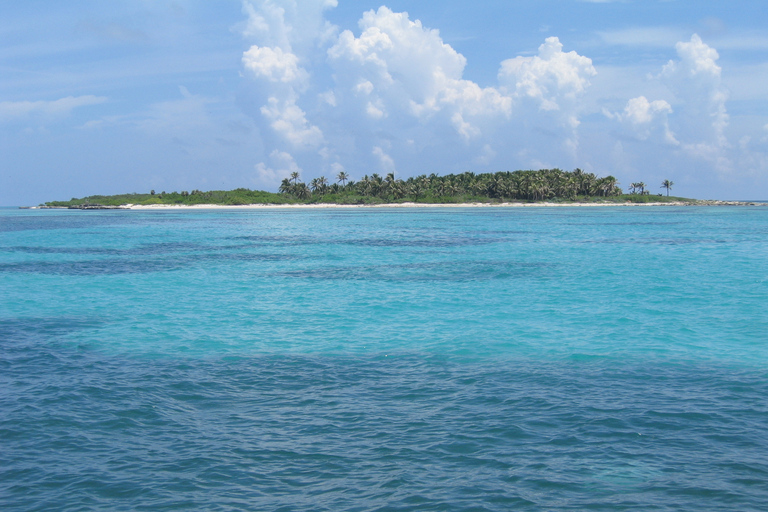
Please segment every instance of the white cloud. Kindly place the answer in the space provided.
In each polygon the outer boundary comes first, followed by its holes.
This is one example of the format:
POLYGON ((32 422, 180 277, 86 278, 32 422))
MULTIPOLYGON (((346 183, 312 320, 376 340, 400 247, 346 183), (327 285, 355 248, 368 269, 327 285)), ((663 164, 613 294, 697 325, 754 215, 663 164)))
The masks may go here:
MULTIPOLYGON (((735 194, 734 182, 746 183, 748 178, 757 180, 768 171, 768 161, 765 150, 759 143, 761 135, 757 130, 766 122, 753 112, 748 115, 740 114, 741 123, 731 128, 727 104, 729 92, 723 84, 723 69, 719 62, 720 57, 716 49, 695 34, 688 39, 674 44, 677 56, 662 67, 660 73, 648 76, 649 80, 643 87, 650 92, 629 100, 623 111, 605 114, 617 123, 615 128, 640 142, 634 143, 615 144, 614 161, 617 167, 641 169, 645 173, 656 171, 659 178, 673 177, 680 183, 702 190, 707 187, 692 182, 709 183, 708 187, 722 187, 718 193, 735 194), (670 150, 650 149, 646 142, 665 141, 671 146, 670 150), (656 101, 647 100, 651 93, 656 101)), ((752 76, 743 68, 736 74, 729 68, 729 84, 744 81, 760 81, 760 67, 749 66, 752 76)), ((749 90, 749 94, 741 93, 740 101, 745 102, 745 98, 758 98, 755 92, 749 90)))
POLYGON ((297 148, 311 148, 316 147, 323 143, 323 135, 320 128, 309 123, 303 110, 297 106, 293 99, 282 101, 275 97, 270 97, 267 104, 261 108, 261 112, 270 122, 272 128, 281 135, 293 146, 297 148))
POLYGON ((622 113, 612 113, 605 111, 606 116, 621 122, 640 140, 647 140, 655 130, 661 133, 667 143, 675 145, 679 144, 669 127, 668 117, 673 111, 671 105, 664 100, 656 100, 650 103, 644 95, 629 100, 622 113))
POLYGON ((372 120, 381 120, 396 114, 395 118, 412 117, 424 123, 441 120, 450 122, 460 136, 466 140, 479 136, 483 119, 510 115, 512 101, 493 88, 483 88, 462 77, 467 60, 443 41, 438 31, 425 28, 419 20, 411 21, 406 13, 396 13, 384 6, 377 11, 367 11, 359 22, 362 33, 357 38, 349 29, 341 33, 336 42, 328 51, 328 58, 335 71, 340 98, 347 91, 353 91, 359 98, 356 109, 372 120))
POLYGON ((374 89, 374 85, 370 81, 366 80, 362 80, 354 87, 354 91, 366 95, 370 95, 374 89))
POLYGON ((395 13, 385 7, 381 7, 377 12, 369 11, 365 13, 359 23, 363 33, 357 38, 349 31, 343 32, 336 43, 328 52, 332 60, 346 60, 365 68, 372 82, 379 86, 395 84, 392 74, 397 74, 397 84, 407 92, 409 99, 421 104, 434 102, 445 78, 457 79, 461 77, 467 60, 442 41, 438 31, 424 28, 419 20, 411 21, 406 13, 395 13))
POLYGON ((452 123, 456 129, 456 130, 465 140, 469 140, 473 138, 482 135, 479 129, 466 122, 464 118, 460 112, 455 112, 451 118, 452 123))
MULTIPOLYGON (((501 91, 509 95, 514 101, 516 119, 520 119, 539 130, 553 143, 558 144, 560 156, 574 162, 578 160, 580 115, 583 108, 581 100, 591 83, 589 79, 597 74, 591 60, 572 51, 563 53, 563 46, 558 37, 549 37, 539 46, 537 55, 530 57, 519 57, 502 61, 498 75, 501 91)), ((544 145, 542 140, 535 140, 533 134, 524 132, 525 144, 544 145)))
POLYGON ((662 74, 666 76, 684 75, 689 77, 702 76, 706 76, 719 79, 721 73, 721 69, 716 62, 719 58, 718 52, 704 43, 698 35, 694 34, 691 38, 690 42, 677 42, 676 48, 680 61, 670 61, 664 68, 662 74))
MULTIPOLYGON (((653 77, 643 63, 618 68, 601 68, 599 77, 590 57, 566 50, 558 37, 548 37, 534 54, 507 59, 500 63, 497 86, 483 87, 465 77, 466 59, 442 39, 441 34, 404 14, 383 7, 363 13, 356 30, 334 31, 323 18, 323 11, 336 3, 308 0, 305 14, 293 0, 256 0, 244 3, 251 8, 247 33, 257 44, 243 54, 243 68, 257 84, 255 118, 280 138, 264 145, 294 154, 303 167, 327 174, 336 168, 375 169, 385 173, 453 172, 502 163, 517 168, 577 166, 597 172, 618 169, 649 166, 659 169, 724 169, 739 160, 731 154, 725 137, 728 120, 717 52, 696 36, 676 45, 677 56, 653 77), (659 156, 649 155, 649 144, 653 144, 659 156)), ((616 46, 670 47, 679 39, 678 29, 661 27, 600 33, 602 40, 616 46)), ((260 169, 265 172, 290 166, 266 163, 260 169)))
POLYGON ((299 82, 305 81, 308 77, 308 73, 302 68, 298 66, 298 57, 292 53, 283 51, 280 47, 271 48, 269 47, 260 47, 255 45, 243 54, 242 60, 245 67, 253 73, 256 78, 262 78, 272 82, 280 82, 284 83, 299 82))
MULTIPOLYGON (((258 110, 267 120, 273 130, 295 149, 307 149, 316 148, 324 142, 322 130, 307 120, 306 113, 296 103, 311 87, 309 71, 300 65, 301 60, 310 64, 315 61, 311 54, 318 51, 316 46, 336 36, 337 28, 324 19, 324 11, 337 6, 337 0, 243 0, 243 10, 249 17, 242 31, 245 38, 256 40, 259 44, 254 45, 242 55, 243 65, 262 86, 268 102, 258 110)), ((337 99, 331 90, 317 97, 331 107, 335 104, 337 99)))
POLYGON ((475 83, 462 78, 466 59, 442 40, 438 31, 424 28, 419 20, 411 21, 406 13, 395 13, 384 6, 375 11, 367 11, 359 23, 362 32, 358 38, 350 31, 342 32, 337 41, 328 51, 329 60, 334 67, 340 92, 351 91, 366 98, 359 106, 371 119, 382 119, 390 111, 417 118, 424 122, 441 113, 452 122, 458 133, 467 138, 480 134, 480 129, 473 124, 481 117, 492 117, 511 114, 511 100, 492 88, 481 88, 475 83))
POLYGON ((660 115, 664 115, 672 112, 671 106, 665 100, 657 100, 650 102, 643 96, 629 100, 625 109, 624 118, 633 124, 638 125, 651 123, 654 119, 660 115))
POLYGON ((31 116, 58 117, 66 117, 76 108, 100 104, 107 101, 106 97, 87 95, 86 96, 72 97, 72 96, 50 101, 41 100, 37 101, 10 101, 0 102, 0 121, 6 121, 14 119, 22 119, 31 116))
POLYGON ((596 72, 589 58, 565 51, 557 38, 547 38, 536 57, 517 57, 501 65, 500 87, 483 87, 463 77, 467 59, 443 41, 440 32, 385 7, 365 12, 359 22, 360 34, 345 30, 328 43, 324 61, 315 53, 322 44, 322 2, 309 2, 312 32, 314 44, 298 48, 295 33, 301 16, 292 10, 293 1, 266 1, 245 3, 249 15, 248 34, 260 42, 242 55, 244 67, 259 84, 258 90, 264 95, 263 105, 258 111, 291 150, 315 149, 327 155, 323 159, 358 166, 377 165, 386 170, 393 170, 396 162, 414 162, 429 151, 454 164, 462 150, 476 156, 474 162, 486 165, 498 157, 507 159, 521 148, 546 142, 548 159, 574 161, 578 152, 581 99, 596 72), (315 103, 313 110, 302 110, 302 94, 312 92, 315 103), (334 88, 315 90, 323 83, 315 78, 330 75, 334 88))
POLYGON ((337 28, 324 19, 324 11, 334 8, 339 4, 336 0, 243 0, 243 12, 249 17, 242 31, 244 37, 255 40, 264 46, 277 47, 290 51, 303 51, 310 47, 315 45, 317 41, 327 41, 333 38, 337 32, 337 28))
POLYGON ((578 128, 583 107, 582 98, 596 72, 591 60, 574 52, 564 52, 558 38, 547 38, 536 57, 519 57, 502 63, 499 87, 483 87, 464 77, 466 59, 443 40, 438 31, 423 26, 420 21, 410 19, 407 13, 396 13, 385 7, 365 13, 359 22, 360 34, 344 30, 328 51, 328 61, 333 69, 337 106, 325 119, 342 119, 356 130, 351 134, 343 128, 332 133, 362 160, 370 155, 368 148, 384 147, 402 167, 430 152, 441 153, 440 157, 454 166, 462 151, 478 157, 465 163, 487 165, 498 157, 519 161, 516 155, 520 148, 545 145, 548 158, 559 162, 576 162, 579 145, 578 128))
POLYGON ((549 37, 539 48, 539 55, 531 57, 518 57, 503 61, 499 73, 499 80, 516 98, 530 99, 538 103, 540 108, 545 111, 561 109, 563 101, 572 101, 579 95, 583 93, 590 84, 589 78, 597 74, 591 60, 572 51, 566 53, 562 51, 563 46, 557 37, 549 37))
POLYGON ((262 185, 273 187, 278 184, 284 179, 289 177, 292 172, 297 172, 301 173, 302 169, 298 166, 293 157, 289 153, 273 150, 270 155, 270 162, 273 167, 268 167, 265 163, 261 162, 255 166, 258 182, 262 185))
POLYGON ((376 100, 376 102, 368 102, 366 109, 366 113, 369 118, 376 120, 386 117, 386 113, 380 100, 376 100))
POLYGON ((337 102, 335 94, 333 91, 327 91, 318 95, 318 99, 323 102, 333 107, 337 106, 337 102))
POLYGON ((377 146, 373 148, 372 154, 378 159, 381 168, 384 173, 394 173, 396 169, 395 163, 392 157, 388 154, 381 147, 377 146))
POLYGON ((721 85, 721 68, 717 63, 719 56, 717 51, 706 44, 696 33, 688 42, 678 42, 675 47, 680 60, 672 60, 663 67, 660 78, 672 90, 681 106, 678 110, 680 115, 677 121, 681 126, 679 130, 681 141, 692 141, 683 145, 691 155, 713 162, 724 171, 731 166, 725 165, 726 159, 718 152, 729 145, 724 133, 729 121, 726 106, 728 93, 721 85))

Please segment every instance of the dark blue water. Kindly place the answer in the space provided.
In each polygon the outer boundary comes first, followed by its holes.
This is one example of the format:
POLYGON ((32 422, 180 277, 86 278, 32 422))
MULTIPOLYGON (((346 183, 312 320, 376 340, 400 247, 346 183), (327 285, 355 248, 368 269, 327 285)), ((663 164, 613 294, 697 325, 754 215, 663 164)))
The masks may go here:
POLYGON ((763 510, 768 499, 768 370, 766 354, 768 211, 736 208, 613 208, 387 212, 1 212, 0 243, 0 505, 6 510, 763 510))

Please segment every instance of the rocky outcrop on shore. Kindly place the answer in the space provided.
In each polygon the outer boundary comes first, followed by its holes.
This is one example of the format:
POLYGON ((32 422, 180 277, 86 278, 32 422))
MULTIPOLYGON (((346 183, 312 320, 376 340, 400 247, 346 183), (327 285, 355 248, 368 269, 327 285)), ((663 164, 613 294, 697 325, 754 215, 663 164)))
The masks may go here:
POLYGON ((768 203, 760 202, 738 201, 707 200, 697 200, 691 204, 693 205, 706 206, 768 206, 768 203))

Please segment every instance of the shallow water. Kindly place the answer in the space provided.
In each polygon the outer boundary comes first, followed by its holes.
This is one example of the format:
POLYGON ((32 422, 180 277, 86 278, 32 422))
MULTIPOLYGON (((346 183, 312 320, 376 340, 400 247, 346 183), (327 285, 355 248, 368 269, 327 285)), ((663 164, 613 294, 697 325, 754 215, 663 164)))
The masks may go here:
POLYGON ((768 501, 768 282, 768 208, 614 208, 196 211, 0 211, 0 503, 7 510, 761 510, 768 501))

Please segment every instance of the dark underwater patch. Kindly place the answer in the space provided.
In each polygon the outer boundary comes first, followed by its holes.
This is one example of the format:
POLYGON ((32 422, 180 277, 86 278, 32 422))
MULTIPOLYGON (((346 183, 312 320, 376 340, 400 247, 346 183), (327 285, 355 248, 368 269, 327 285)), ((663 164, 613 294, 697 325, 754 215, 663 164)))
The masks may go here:
POLYGON ((579 242, 585 244, 596 244, 619 245, 623 244, 646 245, 670 245, 674 246, 685 245, 698 245, 717 244, 736 243, 736 241, 732 241, 720 239, 706 239, 698 238, 692 239, 652 238, 630 238, 626 239, 622 238, 610 238, 612 239, 590 240, 584 240, 579 242))
POLYGON ((46 317, 42 318, 22 317, 20 318, 7 318, 0 320, 0 338, 1 342, 17 341, 32 338, 47 338, 58 337, 82 330, 95 328, 103 325, 103 321, 93 319, 70 317, 46 317))
POLYGON ((58 262, 42 261, 0 264, 0 272, 15 273, 34 273, 52 275, 89 276, 129 274, 140 274, 180 270, 203 262, 221 262, 278 261, 296 259, 296 256, 273 254, 261 254, 229 253, 223 252, 184 256, 175 258, 170 257, 143 260, 118 258, 112 259, 58 262))
POLYGON ((33 254, 53 254, 86 255, 128 256, 143 255, 166 254, 183 251, 210 250, 210 246, 191 243, 159 243, 157 244, 145 244, 132 248, 125 249, 94 247, 55 247, 15 246, 0 249, 5 252, 33 254))
POLYGON ((345 239, 336 239, 321 237, 293 236, 239 236, 231 239, 291 246, 312 245, 343 245, 367 247, 418 248, 439 248, 484 245, 496 243, 504 241, 498 238, 465 237, 425 237, 391 238, 378 237, 345 239))
POLYGON ((413 282, 436 281, 450 282, 461 281, 484 281, 498 279, 511 279, 541 276, 553 265, 542 263, 499 262, 473 262, 456 262, 390 265, 334 267, 327 267, 277 273, 281 276, 309 279, 330 280, 377 280, 397 282, 413 282))

